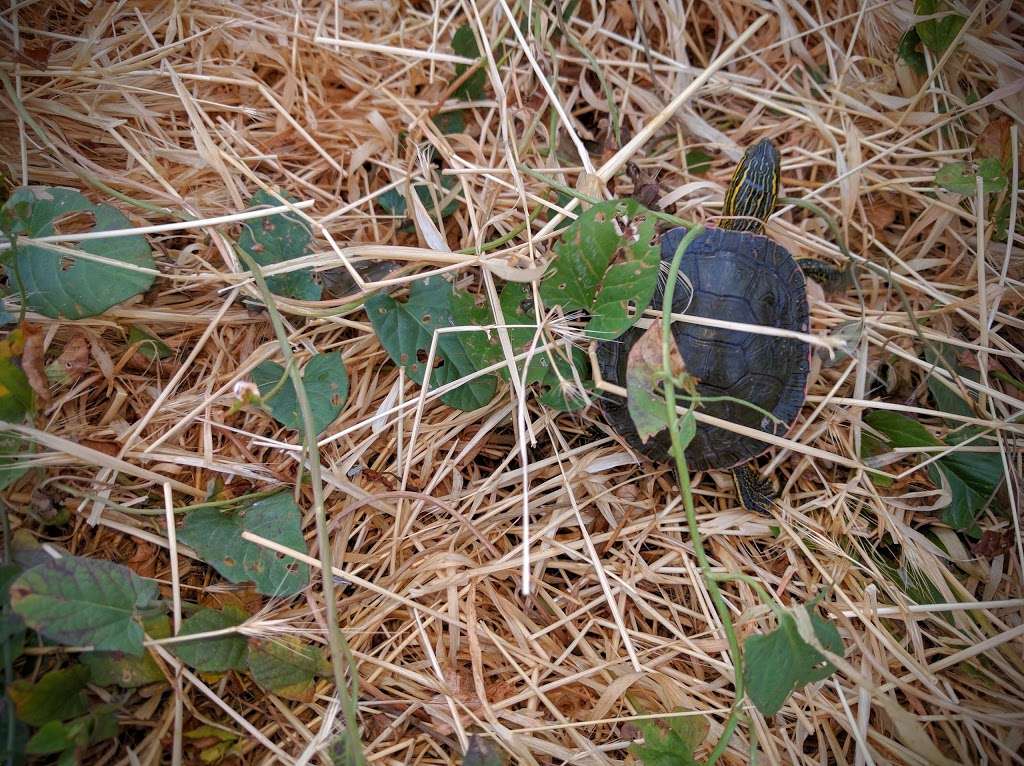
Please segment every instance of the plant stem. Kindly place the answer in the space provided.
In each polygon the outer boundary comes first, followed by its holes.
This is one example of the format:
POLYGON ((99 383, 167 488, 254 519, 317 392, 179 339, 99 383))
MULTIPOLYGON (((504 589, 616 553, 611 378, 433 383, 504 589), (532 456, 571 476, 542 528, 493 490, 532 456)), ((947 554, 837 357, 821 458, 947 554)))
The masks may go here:
MULTIPOLYGON (((302 379, 302 374, 295 363, 285 328, 261 269, 254 259, 240 247, 235 247, 235 251, 249 269, 262 296, 283 355, 285 366, 289 373, 302 417, 304 453, 309 465, 317 533, 319 557, 322 565, 321 585, 324 602, 333 674, 346 724, 346 750, 352 764, 365 764, 359 738, 356 702, 346 679, 346 669, 352 673, 354 683, 356 672, 338 623, 337 606, 334 588, 332 552, 324 504, 324 496, 317 438, 312 413, 302 379)), ((301 463, 297 485, 301 482, 301 463)))
POLYGON ((743 678, 742 655, 729 612, 705 552, 696 516, 685 453, 685 447, 681 438, 670 358, 671 344, 674 340, 671 330, 672 299, 682 258, 687 248, 704 230, 700 225, 688 230, 676 250, 669 271, 662 304, 662 367, 668 428, 671 440, 671 451, 675 460, 690 536, 701 573, 725 633, 734 670, 735 701, 725 725, 723 733, 707 761, 707 766, 712 766, 725 751, 742 714, 741 704, 745 693, 743 678))

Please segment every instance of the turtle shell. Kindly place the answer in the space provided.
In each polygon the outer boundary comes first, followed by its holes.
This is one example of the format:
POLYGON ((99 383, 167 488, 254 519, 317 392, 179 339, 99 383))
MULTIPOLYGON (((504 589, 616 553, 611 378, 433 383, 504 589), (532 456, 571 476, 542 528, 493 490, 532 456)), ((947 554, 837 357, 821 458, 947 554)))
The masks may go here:
MULTIPOLYGON (((784 435, 799 413, 805 397, 809 366, 809 344, 795 339, 675 322, 672 330, 687 372, 697 377, 702 412, 775 435, 784 435), (709 397, 731 396, 772 413, 780 422, 774 422, 756 410, 735 401, 715 401, 709 397)), ((672 312, 808 332, 809 314, 804 277, 790 252, 765 236, 731 230, 707 229, 690 244, 679 267, 693 288, 676 285, 672 312)), ((696 434, 685 453, 690 470, 735 467, 764 452, 769 447, 765 442, 715 426, 699 423, 696 434)), ((607 421, 635 450, 658 462, 669 459, 670 438, 665 430, 642 445, 623 398, 608 394, 601 402, 607 421)), ((601 373, 606 380, 625 387, 628 352, 643 332, 633 327, 616 340, 598 342, 597 354, 601 373)), ((680 227, 664 233, 661 244, 661 260, 669 264, 686 230, 680 227)), ((660 285, 652 301, 653 308, 660 308, 664 291, 660 285)))

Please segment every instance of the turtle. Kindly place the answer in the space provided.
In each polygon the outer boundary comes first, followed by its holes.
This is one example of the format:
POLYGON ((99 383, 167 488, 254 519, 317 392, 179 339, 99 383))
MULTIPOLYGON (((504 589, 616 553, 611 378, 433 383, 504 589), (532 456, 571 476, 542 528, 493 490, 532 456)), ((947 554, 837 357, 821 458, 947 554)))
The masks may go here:
MULTIPOLYGON (((812 259, 796 259, 788 250, 764 235, 764 224, 776 205, 780 183, 780 154, 769 138, 747 149, 732 176, 725 198, 723 224, 705 230, 690 243, 680 265, 680 283, 673 295, 673 312, 774 327, 808 333, 809 311, 805 275, 829 286, 843 283, 838 268, 812 259)), ((672 332, 688 373, 696 377, 702 412, 778 436, 788 432, 804 404, 810 366, 810 345, 799 339, 676 322, 672 332)), ((764 441, 701 422, 684 454, 690 470, 732 470, 741 503, 750 511, 766 512, 775 495, 771 482, 760 478, 750 464, 770 447, 764 441)), ((666 430, 641 443, 623 397, 607 394, 600 402, 607 422, 634 450, 657 462, 669 461, 670 438, 666 430)), ((606 381, 625 386, 628 352, 643 332, 634 326, 615 340, 598 340, 596 352, 600 373, 606 381)), ((663 278, 687 228, 678 226, 662 234, 659 246, 663 278)), ((660 309, 664 293, 664 279, 655 292, 651 307, 660 309)))

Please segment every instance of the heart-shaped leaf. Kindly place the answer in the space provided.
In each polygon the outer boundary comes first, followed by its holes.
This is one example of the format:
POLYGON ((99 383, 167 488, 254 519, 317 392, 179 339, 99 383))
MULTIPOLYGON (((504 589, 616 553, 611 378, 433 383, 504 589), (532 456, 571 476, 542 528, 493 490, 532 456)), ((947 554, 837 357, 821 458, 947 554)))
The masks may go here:
MULTIPOLYGON (((313 418, 315 431, 318 435, 335 420, 341 412, 347 400, 349 382, 341 351, 313 355, 302 370, 302 378, 313 418)), ((268 361, 260 364, 252 371, 253 381, 258 386, 261 396, 265 397, 281 382, 280 388, 267 402, 274 418, 284 426, 302 431, 302 417, 295 389, 289 376, 281 365, 268 361)))
MULTIPOLYGON (((365 306, 368 317, 382 345, 394 363, 405 368, 407 375, 419 384, 423 384, 433 335, 436 330, 455 326, 452 315, 453 287, 441 277, 427 277, 412 284, 407 301, 400 302, 387 295, 377 295, 367 300, 365 306)), ((480 333, 449 333, 438 334, 433 372, 430 376, 430 390, 434 389, 476 372, 479 368, 469 350, 478 340, 465 337, 480 333)), ((475 378, 442 395, 441 400, 455 409, 474 410, 486 405, 495 395, 497 379, 493 374, 475 378)))
POLYGON ((238 509, 201 508, 189 513, 179 533, 179 539, 196 550, 202 559, 214 567, 222 576, 235 583, 252 581, 259 592, 267 595, 292 596, 308 585, 309 570, 307 565, 293 562, 242 538, 242 531, 248 531, 290 548, 305 551, 306 545, 301 529, 301 513, 289 492, 280 492, 238 509))
MULTIPOLYGON (((771 716, 778 712, 792 691, 801 686, 828 677, 835 669, 816 649, 804 641, 799 632, 795 618, 787 614, 781 618, 779 627, 769 634, 749 636, 744 645, 744 677, 751 700, 764 715, 771 716)), ((834 654, 843 655, 843 648, 841 638, 834 624, 821 618, 812 610, 807 609, 815 636, 822 646, 834 654)))
POLYGON ((22 574, 11 586, 10 591, 13 608, 29 626, 48 638, 67 645, 91 645, 98 650, 119 651, 139 656, 143 650, 143 630, 138 621, 138 609, 147 605, 158 595, 156 582, 141 578, 127 567, 103 560, 67 556, 38 564, 22 574))
MULTIPOLYGON (((15 256, 28 307, 49 317, 75 319, 98 315, 109 308, 149 289, 153 282, 155 265, 147 239, 139 234, 82 241, 77 251, 102 257, 106 263, 72 255, 75 249, 64 243, 60 251, 42 244, 18 243, 15 256)), ((59 222, 91 216, 93 220, 91 231, 101 232, 132 227, 130 221, 114 207, 102 204, 94 205, 78 191, 69 188, 32 186, 16 189, 5 205, 5 211, 11 211, 12 233, 29 237, 41 237, 55 234, 59 222)), ((8 272, 9 283, 15 284, 13 276, 8 272)))
POLYGON ((620 335, 637 321, 650 302, 656 287, 660 261, 660 244, 656 241, 655 218, 635 200, 613 200, 593 205, 569 226, 555 247, 556 255, 540 287, 540 295, 547 306, 560 305, 565 312, 582 310, 591 314, 586 333, 592 338, 610 340, 620 335))
MULTIPOLYGON (((304 221, 292 213, 279 213, 243 222, 237 244, 261 266, 269 266, 295 259, 306 255, 312 239, 310 229, 304 221)), ((302 300, 315 301, 320 299, 321 287, 314 279, 311 269, 302 269, 279 275, 267 276, 267 285, 272 293, 302 300)), ((281 201, 261 189, 252 198, 249 209, 280 206, 281 201)), ((295 198, 282 194, 285 200, 293 202, 295 198)))

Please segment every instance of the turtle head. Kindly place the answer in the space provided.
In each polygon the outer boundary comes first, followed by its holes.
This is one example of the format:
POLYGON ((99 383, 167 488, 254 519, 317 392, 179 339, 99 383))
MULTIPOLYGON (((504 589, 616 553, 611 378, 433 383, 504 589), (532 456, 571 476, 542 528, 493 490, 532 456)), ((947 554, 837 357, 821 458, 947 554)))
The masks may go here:
POLYGON ((725 196, 723 214, 727 218, 721 225, 726 229, 758 233, 762 233, 767 218, 775 208, 780 182, 780 155, 769 139, 764 139, 748 149, 735 170, 725 196))

